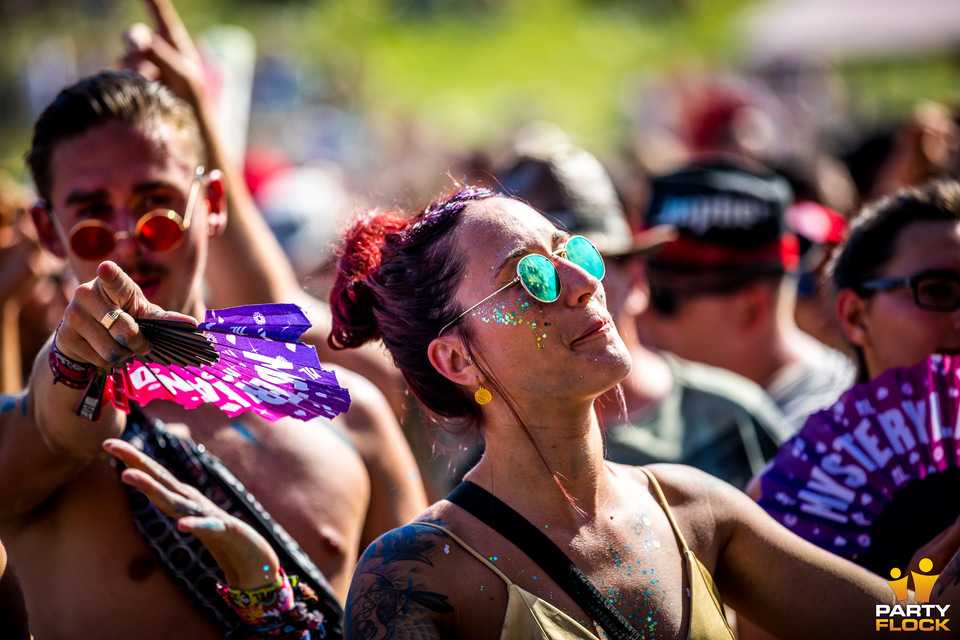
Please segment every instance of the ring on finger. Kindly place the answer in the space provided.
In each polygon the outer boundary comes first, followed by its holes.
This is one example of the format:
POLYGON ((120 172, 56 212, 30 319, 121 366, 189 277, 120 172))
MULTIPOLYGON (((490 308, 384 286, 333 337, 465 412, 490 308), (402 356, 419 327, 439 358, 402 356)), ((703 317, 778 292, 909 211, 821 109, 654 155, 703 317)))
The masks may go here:
POLYGON ((122 309, 117 308, 105 314, 99 322, 109 331, 112 326, 116 320, 122 313, 122 309))

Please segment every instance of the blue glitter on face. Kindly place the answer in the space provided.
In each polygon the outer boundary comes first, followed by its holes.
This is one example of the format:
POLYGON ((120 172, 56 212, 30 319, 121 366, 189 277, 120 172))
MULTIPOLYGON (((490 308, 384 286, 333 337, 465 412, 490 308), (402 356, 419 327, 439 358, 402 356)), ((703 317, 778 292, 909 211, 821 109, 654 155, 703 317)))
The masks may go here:
MULTIPOLYGON (((511 305, 503 305, 494 300, 480 305, 469 314, 485 323, 501 324, 507 326, 527 326, 537 334, 537 349, 543 349, 542 341, 547 338, 547 334, 538 332, 538 323, 526 315, 528 311, 534 312, 543 315, 542 305, 535 305, 522 297, 511 305)), ((544 326, 550 324, 545 322, 544 326)))

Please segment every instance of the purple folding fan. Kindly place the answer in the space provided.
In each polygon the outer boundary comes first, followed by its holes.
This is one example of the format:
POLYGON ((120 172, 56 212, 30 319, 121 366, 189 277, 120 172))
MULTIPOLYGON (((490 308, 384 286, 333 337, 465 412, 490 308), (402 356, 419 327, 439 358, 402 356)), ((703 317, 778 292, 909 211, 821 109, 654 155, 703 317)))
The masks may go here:
POLYGON ((314 348, 297 340, 311 325, 299 307, 293 304, 265 304, 206 311, 205 321, 196 326, 186 322, 136 318, 145 337, 151 342, 151 351, 147 357, 130 359, 94 378, 77 406, 77 414, 92 421, 98 419, 103 398, 109 397, 117 408, 129 412, 129 399, 144 405, 155 399, 169 400, 189 408, 212 402, 231 417, 249 410, 272 422, 284 415, 306 420, 319 416, 333 417, 347 410, 350 402, 348 391, 340 386, 333 372, 322 368, 314 348))
POLYGON ((761 477, 761 506, 793 532, 825 549, 851 559, 883 576, 893 567, 904 568, 913 553, 960 516, 960 445, 957 430, 960 389, 960 356, 932 355, 916 366, 891 369, 870 382, 853 386, 831 407, 810 416, 799 432, 782 446, 770 467, 761 477))

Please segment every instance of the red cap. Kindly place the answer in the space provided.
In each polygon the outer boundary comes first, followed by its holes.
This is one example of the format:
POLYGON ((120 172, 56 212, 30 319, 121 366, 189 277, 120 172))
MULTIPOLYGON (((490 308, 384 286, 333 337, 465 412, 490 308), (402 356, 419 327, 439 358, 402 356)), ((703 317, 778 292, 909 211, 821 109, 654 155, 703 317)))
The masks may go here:
POLYGON ((774 241, 745 248, 726 246, 683 235, 659 249, 655 257, 656 263, 666 267, 674 266, 693 271, 710 270, 748 271, 778 269, 793 271, 799 266, 799 242, 793 234, 787 233, 774 241))

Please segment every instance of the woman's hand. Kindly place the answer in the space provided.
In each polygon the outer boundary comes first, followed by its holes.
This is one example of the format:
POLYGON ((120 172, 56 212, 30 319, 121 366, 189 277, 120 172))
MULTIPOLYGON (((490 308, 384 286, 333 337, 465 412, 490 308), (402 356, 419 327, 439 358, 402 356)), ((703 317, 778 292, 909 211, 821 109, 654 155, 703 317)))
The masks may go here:
POLYGON ((123 482, 140 490, 164 513, 177 520, 178 531, 194 534, 210 552, 222 570, 230 587, 243 590, 254 590, 277 582, 280 578, 278 557, 268 542, 249 525, 222 510, 195 488, 179 481, 163 466, 125 441, 109 438, 103 444, 104 449, 127 466, 120 476, 123 482))

